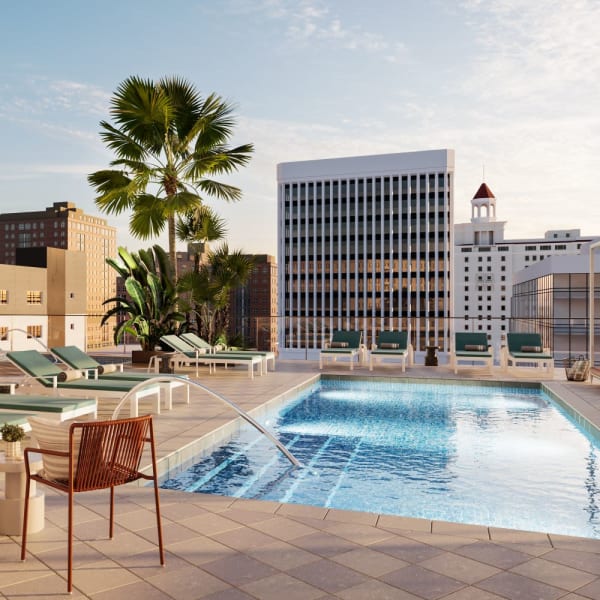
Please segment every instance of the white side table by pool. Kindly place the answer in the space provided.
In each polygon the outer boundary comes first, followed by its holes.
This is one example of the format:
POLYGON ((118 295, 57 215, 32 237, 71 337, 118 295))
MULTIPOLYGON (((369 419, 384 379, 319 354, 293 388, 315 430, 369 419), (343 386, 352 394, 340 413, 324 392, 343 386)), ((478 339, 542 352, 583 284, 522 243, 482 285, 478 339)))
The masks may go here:
MULTIPOLYGON (((0 472, 5 473, 4 497, 0 497, 0 535, 21 535, 22 531, 26 481, 25 464, 23 459, 6 459, 4 452, 0 452, 0 472)), ((28 527, 28 533, 35 533, 44 528, 44 494, 36 489, 35 481, 31 481, 30 492, 28 527)), ((41 456, 37 454, 30 457, 30 467, 33 472, 42 468, 41 456)))

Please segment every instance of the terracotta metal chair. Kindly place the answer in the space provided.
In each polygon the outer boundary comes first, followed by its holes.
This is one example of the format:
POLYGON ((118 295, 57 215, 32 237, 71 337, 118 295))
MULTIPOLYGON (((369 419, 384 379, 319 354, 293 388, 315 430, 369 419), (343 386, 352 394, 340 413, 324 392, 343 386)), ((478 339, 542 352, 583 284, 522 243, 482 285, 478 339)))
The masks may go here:
MULTIPOLYGON (((114 487, 142 479, 153 480, 156 511, 160 564, 165 565, 160 514, 155 448, 151 414, 141 417, 117 420, 75 423, 70 425, 65 443, 67 451, 45 449, 39 438, 40 448, 26 448, 24 454, 26 473, 26 488, 22 538, 21 559, 25 561, 30 487, 31 481, 47 485, 68 494, 68 592, 72 591, 73 498, 75 493, 110 488, 110 514, 109 537, 113 538, 114 508, 114 487), (146 444, 150 444, 152 472, 148 475, 138 470, 146 444), (44 470, 38 474, 30 472, 29 453, 40 453, 44 462, 44 470)), ((52 445, 56 449, 56 439, 52 445)), ((32 423, 34 434, 36 426, 32 423)))

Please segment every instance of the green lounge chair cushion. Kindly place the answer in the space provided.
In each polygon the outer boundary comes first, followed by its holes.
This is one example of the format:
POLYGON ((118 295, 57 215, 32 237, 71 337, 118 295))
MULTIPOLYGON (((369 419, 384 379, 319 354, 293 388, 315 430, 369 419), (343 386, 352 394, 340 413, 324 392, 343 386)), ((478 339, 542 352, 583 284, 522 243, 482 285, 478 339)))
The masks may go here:
POLYGON ((57 398, 40 395, 2 395, 0 398, 0 410, 21 410, 34 412, 63 413, 86 407, 94 408, 97 402, 93 399, 67 398, 57 398))

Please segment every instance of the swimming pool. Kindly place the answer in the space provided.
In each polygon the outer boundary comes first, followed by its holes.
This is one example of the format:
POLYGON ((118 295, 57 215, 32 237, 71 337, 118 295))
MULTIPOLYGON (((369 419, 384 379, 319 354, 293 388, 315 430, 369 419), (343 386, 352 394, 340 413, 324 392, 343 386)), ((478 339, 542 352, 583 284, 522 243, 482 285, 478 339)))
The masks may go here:
POLYGON ((600 538, 600 492, 598 466, 600 451, 598 442, 579 427, 538 388, 344 380, 324 380, 281 409, 260 421, 271 429, 306 467, 295 470, 268 442, 253 430, 243 428, 239 435, 206 458, 162 484, 166 488, 397 515, 600 538))

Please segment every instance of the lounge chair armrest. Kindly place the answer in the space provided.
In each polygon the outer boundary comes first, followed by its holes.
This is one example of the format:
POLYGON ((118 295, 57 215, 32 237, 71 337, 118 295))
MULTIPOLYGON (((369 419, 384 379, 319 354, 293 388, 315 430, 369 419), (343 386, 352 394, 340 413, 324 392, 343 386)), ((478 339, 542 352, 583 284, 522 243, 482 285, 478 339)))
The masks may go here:
POLYGON ((326 341, 325 343, 324 341, 323 349, 327 349, 331 347, 331 343, 330 341, 326 341))
POLYGON ((371 351, 376 350, 377 350, 378 347, 376 343, 372 343, 371 347, 371 351))

